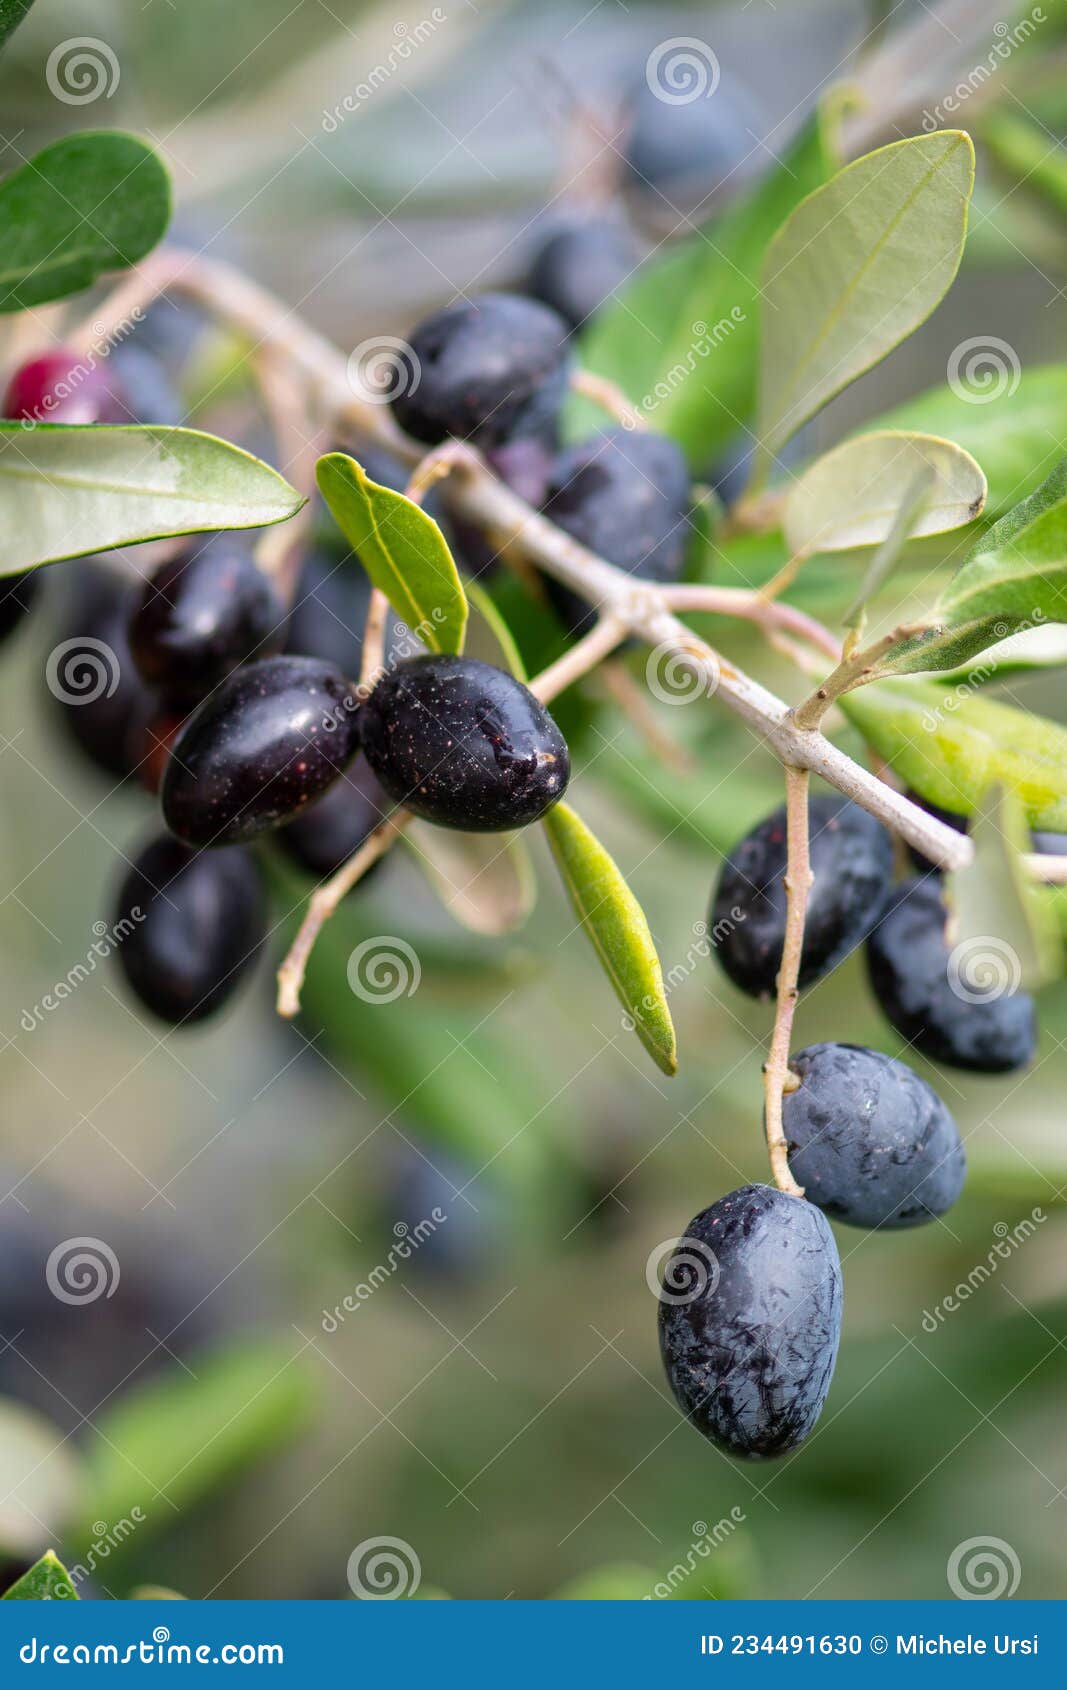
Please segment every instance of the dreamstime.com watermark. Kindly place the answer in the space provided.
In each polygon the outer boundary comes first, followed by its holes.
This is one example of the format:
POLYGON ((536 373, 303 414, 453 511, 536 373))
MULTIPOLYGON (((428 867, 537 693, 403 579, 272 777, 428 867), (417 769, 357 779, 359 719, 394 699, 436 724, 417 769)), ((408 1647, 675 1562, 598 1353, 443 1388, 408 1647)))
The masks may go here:
POLYGON ((371 404, 390 404, 417 391, 422 377, 421 362, 409 344, 400 337, 378 334, 359 343, 349 355, 346 367, 347 383, 355 396, 371 404))
POLYGON ((98 1567, 136 1531, 137 1526, 145 1522, 146 1516, 139 1505, 133 1505, 128 1517, 124 1517, 113 1525, 97 1520, 92 1527, 92 1541, 83 1560, 67 1568, 72 1583, 76 1586, 97 1571, 98 1567))
POLYGON ((334 134, 348 118, 360 110, 391 78, 396 72, 447 20, 447 14, 436 5, 428 15, 412 27, 402 20, 393 25, 395 39, 384 59, 372 67, 365 78, 336 105, 331 109, 323 109, 321 115, 321 127, 326 134, 334 134))
POLYGON ((58 1243, 47 1258, 45 1277, 48 1288, 59 1301, 74 1306, 85 1304, 113 1296, 120 1282, 120 1265, 116 1254, 106 1242, 93 1237, 74 1237, 58 1243))
POLYGON ((90 377, 145 319, 144 311, 138 306, 104 335, 99 324, 92 325, 94 338, 64 372, 51 376, 47 391, 37 405, 18 419, 22 428, 28 431, 53 419, 53 414, 75 396, 90 377))
POLYGON ((994 935, 981 934, 962 940, 952 948, 948 958, 947 977, 949 988, 960 1001, 973 1005, 993 1002, 1018 992, 1022 983, 1022 964, 1017 952, 1009 943, 994 935))
POLYGON ((77 962, 36 1004, 21 1011, 20 1026, 29 1034, 42 1024, 45 1018, 72 996, 79 986, 95 973, 99 962, 110 956, 127 937, 136 930, 145 917, 141 905, 133 905, 128 915, 121 916, 111 927, 103 920, 94 921, 92 931, 96 936, 82 961, 77 962))
POLYGON ((50 52, 45 69, 45 80, 50 93, 62 103, 73 106, 88 105, 101 98, 110 99, 118 89, 121 73, 118 57, 110 45, 99 38, 75 36, 60 43, 50 52))
POLYGON ((624 427, 632 430, 638 426, 637 412, 649 417, 680 388, 693 374, 700 362, 711 356, 747 319, 747 313, 736 304, 729 312, 711 325, 699 318, 690 325, 691 342, 688 350, 636 405, 633 414, 625 414, 622 421, 624 427))
POLYGON ((1048 1217, 1040 1207, 1035 1207, 1030 1214, 1011 1228, 1004 1222, 999 1222, 992 1228, 997 1241, 990 1249, 984 1261, 976 1263, 967 1276, 931 1310, 924 1310, 921 1324, 926 1333, 935 1333, 948 1317, 956 1312, 997 1273, 1002 1262, 1009 1260, 1016 1250, 1030 1239, 1048 1217))
POLYGON ((658 644, 650 649, 646 659, 645 678, 649 690, 660 703, 678 706, 713 697, 717 691, 721 677, 718 663, 711 651, 687 654, 681 651, 673 638, 658 644))
POLYGON ((413 996, 421 984, 422 970, 418 954, 410 943, 396 935, 378 935, 367 938, 355 947, 348 958, 347 977, 351 991, 364 1002, 380 1005, 393 1003, 402 996, 413 996))
POLYGON ((676 37, 661 42, 651 51, 646 62, 646 82, 651 94, 667 105, 687 105, 699 99, 712 97, 719 86, 721 70, 717 56, 706 42, 694 37, 676 37))
POLYGON ((929 133, 945 126, 946 118, 951 118, 999 71, 1003 63, 1010 58, 1016 49, 1031 39, 1039 26, 1048 20, 1042 6, 1035 6, 1026 17, 1013 26, 1002 20, 993 26, 994 44, 985 60, 976 65, 963 80, 945 94, 937 105, 923 112, 922 129, 929 133))
POLYGON ((354 1595, 360 1600, 393 1600, 413 1597, 421 1582, 422 1571, 420 1558, 412 1546, 402 1539, 384 1535, 365 1540, 354 1548, 347 1562, 347 1581, 354 1595))
POLYGON ((324 1332, 332 1336, 344 1322, 348 1314, 355 1313, 416 1254, 418 1250, 448 1219, 448 1213, 436 1205, 427 1217, 412 1227, 402 1221, 396 1223, 393 1229, 396 1242, 391 1246, 384 1261, 375 1266, 365 1280, 361 1281, 333 1310, 323 1309, 320 1323, 324 1332))
POLYGON ((949 358, 946 371, 948 386, 956 397, 969 404, 982 405, 1014 395, 1021 383, 1022 365, 1019 356, 1010 343, 995 335, 980 335, 965 339, 954 348, 949 358))
POLYGON ((709 1527, 706 1521, 696 1520, 691 1527, 692 1539, 683 1559, 675 1563, 663 1579, 657 1582, 642 1600, 664 1600, 672 1597, 680 1586, 684 1585, 697 1569, 698 1565, 705 1560, 746 1521, 747 1516, 739 1506, 735 1505, 728 1515, 709 1527))
MULTIPOLYGON (((718 917, 709 931, 708 922, 701 919, 694 923, 692 929, 693 939, 683 959, 675 963, 662 976, 664 992, 668 996, 690 977, 703 960, 745 921, 747 914, 736 904, 724 915, 718 917)), ((650 994, 645 994, 636 1007, 640 1014, 652 1013, 658 1001, 650 994)), ((635 1031, 635 1017, 626 1013, 621 1022, 624 1031, 631 1032, 635 1031)))
POLYGON ((1010 1598, 1018 1588, 1021 1577, 1021 1564, 1017 1551, 1003 1539, 993 1536, 977 1536, 958 1544, 949 1557, 946 1568, 947 1582, 954 1595, 961 1600, 996 1600, 1010 1598))
POLYGON ((719 1284, 720 1268, 716 1254, 699 1239, 689 1236, 669 1238, 655 1246, 647 1258, 645 1271, 648 1288, 660 1303, 672 1307, 684 1306, 701 1297, 713 1295, 719 1284))
POLYGON ((284 1645, 277 1643, 208 1643, 196 1644, 172 1642, 169 1627, 157 1624, 150 1638, 121 1645, 111 1642, 71 1643, 40 1640, 35 1635, 19 1648, 19 1660, 26 1665, 85 1665, 102 1667, 135 1664, 170 1666, 189 1665, 285 1665, 284 1645))

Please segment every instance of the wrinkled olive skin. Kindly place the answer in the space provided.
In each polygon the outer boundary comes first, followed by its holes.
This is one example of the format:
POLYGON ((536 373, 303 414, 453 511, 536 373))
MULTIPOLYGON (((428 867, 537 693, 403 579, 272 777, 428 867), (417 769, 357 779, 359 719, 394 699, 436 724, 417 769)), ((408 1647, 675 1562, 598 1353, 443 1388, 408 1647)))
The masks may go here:
MULTIPOLYGON (((619 426, 557 455, 542 506, 545 515, 579 542, 617 567, 646 581, 675 582, 683 571, 690 531, 687 519, 691 504, 689 469, 681 449, 671 440, 648 431, 630 431, 619 426)), ((591 627, 595 613, 584 600, 552 580, 546 584, 549 597, 572 637, 579 637, 591 627)))
POLYGON ((0 407, 0 412, 5 418, 51 424, 115 424, 133 422, 124 388, 106 361, 90 364, 82 353, 70 348, 54 348, 21 365, 12 373, 0 407))
MULTIPOLYGON (((859 807, 836 794, 815 796, 809 803, 810 859, 814 878, 810 889, 799 980, 803 989, 836 967, 867 935, 883 907, 891 881, 893 851, 891 838, 883 826, 859 807)), ((772 994, 783 948, 786 908, 784 880, 787 856, 785 807, 768 817, 734 849, 722 868, 709 919, 715 938, 714 955, 733 983, 755 998, 772 994)))
POLYGON ((530 434, 555 440, 559 413, 569 379, 568 326, 559 315, 537 301, 520 296, 488 293, 454 304, 418 324, 404 353, 392 405, 397 422, 410 436, 432 446, 452 436, 488 448, 530 434))
POLYGON ((863 1228, 903 1228, 925 1223, 948 1211, 961 1193, 966 1173, 965 1155, 955 1120, 935 1091, 908 1066, 881 1053, 854 1045, 826 1043, 803 1048, 789 1062, 801 1084, 783 1097, 783 1126, 790 1169, 807 1198, 834 1219, 863 1228))
POLYGON ((195 852, 168 836, 160 836, 142 851, 122 883, 115 918, 130 924, 115 952, 134 995, 156 1016, 171 1024, 191 1024, 212 1015, 231 997, 266 936, 266 903, 256 863, 250 853, 240 848, 208 853, 195 852))
POLYGON ((363 708, 361 730, 365 756, 389 796, 432 823, 469 831, 498 831, 521 827, 539 818, 564 794, 570 771, 568 747, 554 722, 528 689, 504 671, 475 660, 450 655, 407 659, 379 681, 363 708))
POLYGON ((39 571, 35 569, 18 574, 0 578, 0 643, 4 642, 22 622, 31 608, 40 588, 39 571))
POLYGON ((195 846, 218 846, 242 841, 289 821, 338 777, 358 748, 358 700, 355 688, 337 668, 314 659, 276 656, 236 669, 191 715, 174 744, 162 783, 163 820, 177 837, 195 846))
POLYGON ((95 560, 84 560, 68 568, 73 578, 71 605, 57 639, 57 648, 75 640, 79 643, 63 654, 64 696, 54 699, 61 720, 81 751, 99 769, 111 777, 125 778, 134 772, 139 758, 132 745, 132 729, 150 707, 150 696, 138 672, 128 646, 127 629, 137 590, 129 578, 95 560))
POLYGON ((130 647, 142 676, 149 684, 165 690, 170 698, 198 702, 237 665, 279 649, 286 637, 286 611, 272 584, 256 564, 247 544, 227 533, 211 539, 191 555, 168 560, 146 580, 129 628, 130 647))
MULTIPOLYGON (((1026 1066, 1035 1054, 1037 1030, 1034 1002, 1025 992, 1008 993, 969 1003, 950 979, 950 949, 944 938, 946 914, 938 878, 915 878, 898 886, 867 944, 868 971, 872 990, 889 1022, 918 1052, 936 1062, 977 1072, 1004 1073, 1026 1066)), ((996 965, 997 952, 990 952, 996 965)))
MULTIPOLYGON (((320 879, 328 877, 353 855, 394 808, 365 759, 358 756, 322 796, 304 808, 296 818, 278 831, 277 842, 290 858, 308 873, 320 879)), ((364 884, 381 864, 375 863, 360 883, 364 884)))
POLYGON ((639 258, 636 243, 624 223, 610 217, 592 216, 581 222, 567 223, 550 233, 536 253, 530 268, 527 287, 528 294, 556 311, 574 331, 580 329, 633 273, 639 258))
POLYGON ((837 1354, 842 1310, 842 1285, 838 1249, 824 1214, 811 1204, 764 1185, 749 1185, 730 1193, 693 1218, 665 1267, 658 1314, 660 1344, 668 1382, 683 1412, 698 1430, 730 1455, 768 1459, 794 1450, 815 1426, 829 1390, 837 1354))

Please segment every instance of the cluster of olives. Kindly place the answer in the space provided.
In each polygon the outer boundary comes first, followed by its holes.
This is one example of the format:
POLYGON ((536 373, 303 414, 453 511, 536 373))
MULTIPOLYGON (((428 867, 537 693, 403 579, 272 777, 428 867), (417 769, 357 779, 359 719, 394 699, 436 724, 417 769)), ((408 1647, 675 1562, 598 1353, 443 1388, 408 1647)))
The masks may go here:
MULTIPOLYGON (((790 1172, 806 1194, 802 1200, 759 1184, 737 1190, 694 1217, 668 1265, 660 1311, 661 1345, 669 1381, 685 1413, 702 1432, 731 1453, 759 1457, 788 1452, 806 1436, 818 1418, 831 1381, 839 1338, 842 1293, 839 1254, 826 1217, 863 1229, 898 1229, 928 1222, 950 1209, 964 1185, 965 1157, 957 1125, 931 1086, 906 1065, 874 1050, 826 1042, 795 1053, 782 1113, 790 1172)), ((811 884, 798 984, 811 987, 863 944, 871 987, 890 1024, 916 1050, 934 1061, 981 1073, 1005 1073, 1027 1065, 1035 1052, 1036 1022, 1033 1000, 1020 990, 963 991, 946 935, 947 913, 939 877, 927 863, 923 872, 892 887, 893 845, 882 824, 839 795, 826 795, 809 801, 811 884)), ((780 808, 745 838, 722 865, 709 923, 722 938, 714 954, 732 983, 757 999, 772 994, 783 952, 786 914, 786 813, 780 808)), ((1045 835, 1041 849, 1066 849, 1067 837, 1045 835)))

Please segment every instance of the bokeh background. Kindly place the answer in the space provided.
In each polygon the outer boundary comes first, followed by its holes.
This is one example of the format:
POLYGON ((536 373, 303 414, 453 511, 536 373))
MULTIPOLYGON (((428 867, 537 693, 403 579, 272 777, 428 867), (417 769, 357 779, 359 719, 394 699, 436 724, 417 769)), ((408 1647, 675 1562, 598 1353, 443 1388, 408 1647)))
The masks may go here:
MULTIPOLYGON (((540 903, 527 928, 500 940, 473 935, 444 914, 413 860, 397 853, 323 937, 299 1023, 274 1018, 270 963, 232 1014, 202 1030, 172 1033, 147 1021, 103 962, 50 1014, 33 1009, 87 955, 128 859, 154 824, 143 792, 112 785, 77 757, 43 679, 64 607, 63 565, 0 671, 0 1553, 14 1569, 50 1542, 75 1563, 97 1548, 81 1594, 121 1595, 150 1582, 194 1596, 350 1598, 346 1566, 357 1545, 392 1536, 421 1564, 422 1588, 462 1598, 591 1593, 774 1596, 942 1596, 954 1549, 973 1537, 1000 1538, 1019 1561, 1021 1597, 1063 1594, 1067 1467, 1062 1430, 1067 1363, 1064 988, 1042 993, 1039 1060, 1028 1074, 996 1080, 928 1070, 965 1134, 971 1171, 965 1196, 944 1222, 896 1237, 840 1232, 847 1304, 841 1358, 823 1422, 801 1452, 771 1467, 739 1467, 682 1423, 662 1379, 646 1262, 700 1207, 764 1171, 759 1070, 770 1014, 731 989, 698 942, 721 852, 780 799, 775 761, 716 705, 657 710, 656 726, 681 744, 677 769, 650 747, 596 683, 564 713, 575 744, 575 797, 633 882, 671 976, 682 1071, 667 1082, 631 1039, 539 845, 540 903), (385 1005, 350 991, 345 963, 359 940, 400 934, 419 957, 419 989, 385 1005), (75 1307, 49 1291, 45 1265, 58 1242, 105 1240, 121 1268, 112 1294, 75 1307), (922 1322, 1028 1216, 1031 1231, 955 1314, 922 1322), (448 1217, 404 1261, 394 1246, 437 1208, 448 1217), (329 1315, 378 1269, 374 1293, 339 1321, 329 1315)), ((347 348, 410 324, 460 291, 520 282, 545 214, 574 169, 576 114, 587 103, 612 122, 665 36, 712 41, 757 167, 852 59, 874 20, 868 7, 831 0, 752 0, 740 7, 444 0, 443 18, 406 57, 394 50, 433 9, 322 0, 40 1, 0 68, 0 169, 78 124, 124 125, 153 135, 175 168, 178 235, 265 280, 347 348), (56 42, 84 35, 107 40, 122 71, 112 95, 80 111, 51 97, 43 67, 56 42), (335 120, 339 102, 383 62, 393 68, 355 112, 335 120)), ((970 334, 1001 336, 1025 367, 1063 355, 1067 217, 999 180, 986 162, 961 279, 932 322, 825 414, 804 450, 942 380, 949 351, 970 334)), ((271 452, 232 340, 167 306, 151 327, 199 421, 271 452)), ((855 957, 801 1002, 796 1043, 834 1037, 898 1052, 855 957)), ((1061 8, 1048 3, 1047 76, 1028 95, 1054 145, 1066 126, 1061 8)), ((801 697, 799 679, 742 631, 730 649, 788 697, 801 697)), ((278 952, 307 886, 274 863, 278 952)), ((1063 719, 1062 680, 1013 685, 1014 697, 1063 719)), ((822 574, 805 590, 826 614, 843 582, 822 574)), ((635 205, 646 240, 664 207, 635 205)), ((917 7, 884 7, 891 30, 917 7)), ((925 557, 908 590, 929 590, 925 557)))

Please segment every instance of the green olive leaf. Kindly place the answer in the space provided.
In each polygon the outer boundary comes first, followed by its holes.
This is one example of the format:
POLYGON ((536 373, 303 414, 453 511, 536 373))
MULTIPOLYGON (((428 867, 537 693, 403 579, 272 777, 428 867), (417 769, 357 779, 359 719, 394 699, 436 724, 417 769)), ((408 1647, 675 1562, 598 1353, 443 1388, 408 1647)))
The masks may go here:
POLYGON ((946 877, 946 895, 951 917, 951 942, 964 985, 980 991, 991 983, 982 977, 989 972, 1000 989, 1035 988, 1057 975, 1063 954, 1056 917, 1024 868, 1022 853, 1030 849, 1028 830, 1018 798, 997 784, 983 797, 973 817, 970 831, 975 855, 968 867, 946 877))
POLYGON ((1002 106, 989 112, 981 124, 980 138, 1005 173, 1014 179, 1013 188, 1021 187, 1042 200, 1062 217, 1067 211, 1067 167, 1058 144, 1050 144, 1049 134, 1043 125, 1013 111, 1007 111, 1002 106))
POLYGON ((469 615, 464 646, 466 655, 505 670, 525 683, 528 677, 516 640, 499 608, 485 589, 477 581, 466 581, 464 585, 468 601, 469 615))
POLYGON ((990 699, 965 686, 948 688, 933 681, 893 680, 868 684, 838 699, 841 710, 908 786, 929 802, 967 816, 976 812, 989 788, 998 783, 1019 798, 1031 827, 1067 832, 1067 730, 1053 721, 990 699))
POLYGON ((536 878, 530 853, 520 834, 474 834, 437 827, 417 821, 408 827, 401 839, 413 854, 445 908, 460 924, 477 933, 494 936, 509 934, 524 925, 536 903, 536 878))
POLYGON ((34 0, 0 0, 0 48, 2 48, 7 39, 29 11, 34 0))
POLYGON ((963 131, 948 130, 896 142, 855 160, 799 204, 768 247, 763 271, 759 420, 758 431, 764 455, 771 456, 834 395, 883 358, 930 315, 954 281, 962 254, 974 174, 974 149, 963 131))
MULTIPOLYGON (((826 181, 836 166, 829 113, 820 113, 807 125, 780 164, 694 236, 674 244, 641 265, 628 285, 597 315, 579 343, 582 365, 618 384, 656 430, 675 438, 698 470, 736 437, 740 421, 751 415, 754 401, 760 264, 769 239, 805 193, 826 181)), ((573 395, 565 413, 567 437, 578 440, 603 424, 603 414, 589 401, 573 395)))
POLYGON ((0 256, 0 313, 20 310, 66 297, 90 286, 101 274, 130 266, 150 252, 166 231, 171 211, 170 175, 156 152, 138 137, 118 131, 89 132, 69 136, 48 146, 0 182, 0 228, 3 232, 3 250, 0 256))
POLYGON ((78 1600, 77 1592, 67 1572, 52 1550, 48 1551, 3 1593, 3 1600, 78 1600))
POLYGON ((816 460, 790 489, 784 512, 784 535, 792 553, 838 551, 878 544, 888 539, 901 508, 909 500, 918 478, 928 472, 932 480, 907 530, 907 539, 946 532, 974 519, 982 510, 986 489, 985 477, 976 461, 955 443, 932 436, 878 431, 847 440, 816 460))
POLYGON ((50 562, 173 535, 278 524, 291 516, 306 502, 273 468, 226 441, 190 429, 149 426, 55 426, 0 422, 0 576, 50 562))
POLYGON ((1012 347, 985 336, 961 345, 961 376, 970 367, 974 380, 941 385, 888 411, 868 426, 876 429, 930 433, 955 441, 978 461, 989 482, 984 517, 997 520, 1040 485, 1061 455, 1067 404, 1067 363, 1021 368, 1012 347))
POLYGON ((566 803, 557 803, 543 820, 549 841, 577 915, 592 942, 608 978, 642 1043, 663 1073, 672 1074, 677 1070, 676 1036, 669 1010, 660 964, 645 915, 616 864, 583 821, 566 803))
POLYGON ((355 551, 374 585, 384 593, 393 609, 427 647, 438 653, 457 654, 463 651, 469 604, 447 541, 434 519, 402 494, 372 481, 353 458, 337 451, 319 459, 317 469, 318 486, 336 522, 355 551))

